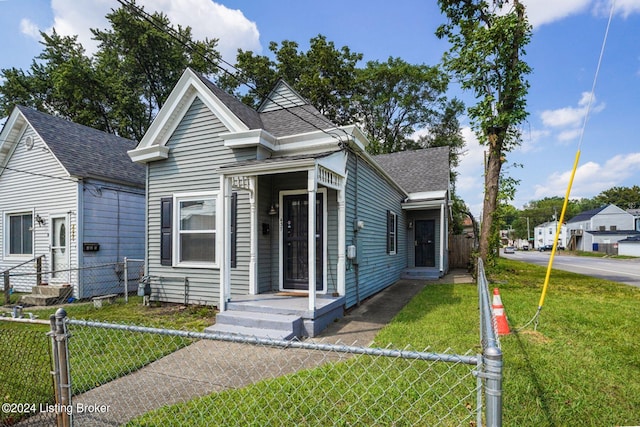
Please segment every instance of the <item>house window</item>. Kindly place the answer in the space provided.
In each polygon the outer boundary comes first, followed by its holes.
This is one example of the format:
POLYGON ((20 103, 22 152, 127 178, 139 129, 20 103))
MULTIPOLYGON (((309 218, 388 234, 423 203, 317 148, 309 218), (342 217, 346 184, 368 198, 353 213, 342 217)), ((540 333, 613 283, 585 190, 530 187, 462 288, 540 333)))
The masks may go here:
POLYGON ((610 227, 610 231, 615 231, 617 230, 617 226, 615 225, 611 225, 610 227))
POLYGON ((173 252, 178 264, 200 265, 209 267, 216 263, 216 195, 211 193, 206 195, 184 196, 176 196, 174 205, 176 221, 174 225, 176 232, 173 252))
POLYGON ((397 225, 398 221, 397 216, 394 212, 387 211, 387 254, 397 254, 397 225))
POLYGON ((8 242, 7 242, 8 255, 33 255, 33 217, 32 213, 17 213, 7 215, 8 233, 7 231, 8 242))

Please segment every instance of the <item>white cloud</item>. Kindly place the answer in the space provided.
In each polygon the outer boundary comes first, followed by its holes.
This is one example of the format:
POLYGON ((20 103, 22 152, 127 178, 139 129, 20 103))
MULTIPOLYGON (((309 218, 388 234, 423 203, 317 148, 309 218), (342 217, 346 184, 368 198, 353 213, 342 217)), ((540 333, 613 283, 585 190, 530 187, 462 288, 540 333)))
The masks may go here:
POLYGON ((553 110, 544 110, 540 115, 542 122, 545 127, 556 128, 559 133, 557 139, 561 141, 568 141, 574 139, 580 135, 580 130, 584 122, 586 115, 601 112, 605 107, 605 103, 596 104, 596 96, 591 97, 590 92, 583 92, 577 106, 573 107, 565 107, 553 110), (591 98, 591 106, 589 104, 591 98))
POLYGON ((587 10, 592 0, 564 0, 560 1, 556 0, 522 0, 526 7, 529 22, 536 28, 542 25, 563 19, 571 15, 579 13, 587 10))
POLYGON ((468 127, 463 127, 462 134, 466 144, 464 154, 460 156, 459 165, 457 169, 458 175, 456 186, 458 196, 462 198, 469 207, 473 214, 478 218, 482 208, 482 202, 484 194, 484 155, 485 147, 480 145, 473 131, 468 127))
MULTIPOLYGON (((522 0, 526 7, 528 19, 535 29, 539 26, 561 20, 570 16, 582 13, 589 11, 596 16, 608 16, 610 12, 611 0, 564 0, 560 1, 556 0, 522 0)), ((634 13, 640 13, 640 0, 616 0, 615 9, 615 13, 621 15, 625 18, 634 13)))
POLYGON ((20 31, 24 34, 35 39, 40 39, 40 34, 38 26, 29 19, 23 18, 20 23, 20 31))
MULTIPOLYGON (((592 197, 596 194, 613 187, 623 185, 624 180, 630 177, 636 172, 640 170, 640 152, 636 153, 624 154, 616 155, 602 164, 592 161, 582 164, 577 168, 571 191, 571 197, 592 197)), ((564 196, 568 186, 571 174, 571 170, 554 173, 548 177, 546 183, 535 186, 535 199, 554 196, 564 196)))
POLYGON ((523 153, 526 153, 538 151, 540 148, 540 142, 545 139, 551 135, 550 131, 545 129, 539 130, 534 129, 525 132, 524 130, 522 133, 522 141, 520 146, 516 149, 523 153))
MULTIPOLYGON (((149 14, 158 11, 164 12, 174 26, 191 27, 194 39, 219 38, 218 49, 225 60, 234 63, 238 49, 251 50, 258 53, 262 50, 259 39, 259 33, 256 23, 247 19, 240 10, 233 10, 209 0, 139 0, 137 4, 144 7, 149 14)), ((111 0, 52 0, 51 5, 54 16, 53 26, 60 35, 78 35, 78 41, 86 48, 88 55, 97 51, 97 44, 92 39, 91 28, 105 29, 109 26, 104 16, 120 5, 111 0)), ((23 27, 22 32, 39 39, 36 26, 27 21, 23 27)), ((43 30, 50 33, 51 27, 43 30)))

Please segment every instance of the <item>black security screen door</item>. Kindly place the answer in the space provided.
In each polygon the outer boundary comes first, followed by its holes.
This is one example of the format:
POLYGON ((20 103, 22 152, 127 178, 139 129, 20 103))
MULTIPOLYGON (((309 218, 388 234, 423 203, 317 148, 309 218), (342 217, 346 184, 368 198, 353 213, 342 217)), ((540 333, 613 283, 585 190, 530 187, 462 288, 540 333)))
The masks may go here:
MULTIPOLYGON (((308 290, 309 282, 308 255, 308 194, 283 196, 283 229, 284 263, 283 290, 308 290)), ((318 193, 316 201, 316 290, 323 290, 322 280, 323 252, 323 212, 322 195, 318 193)))
POLYGON ((415 267, 435 267, 435 220, 415 220, 415 267))

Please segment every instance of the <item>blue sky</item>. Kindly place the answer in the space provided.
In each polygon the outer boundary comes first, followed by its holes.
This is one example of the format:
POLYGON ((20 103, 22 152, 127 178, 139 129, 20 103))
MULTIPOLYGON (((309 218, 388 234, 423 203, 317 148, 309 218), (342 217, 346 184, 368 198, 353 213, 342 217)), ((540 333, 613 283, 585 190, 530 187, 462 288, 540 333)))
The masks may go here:
MULTIPOLYGON (((305 50, 311 37, 322 33, 338 47, 346 45, 353 51, 362 53, 365 60, 386 60, 390 55, 414 63, 437 64, 448 45, 434 36, 434 31, 443 21, 436 1, 412 0, 301 1, 193 0, 138 0, 148 11, 160 10, 166 13, 173 23, 192 26, 195 38, 217 37, 223 58, 233 62, 237 47, 267 54, 269 41, 294 40, 305 50)), ((611 4, 604 0, 524 0, 534 31, 525 59, 532 67, 528 100, 529 119, 522 127, 523 137, 522 145, 508 155, 508 164, 517 163, 523 167, 509 167, 509 174, 521 181, 514 203, 518 208, 527 202, 549 196, 564 196, 577 149, 611 4)), ((611 187, 640 185, 640 0, 617 0, 589 118, 584 131, 579 167, 571 192, 572 197, 592 197, 611 187)), ((116 0, 0 0, 0 68, 29 68, 32 59, 42 51, 37 30, 49 31, 53 26, 61 34, 76 34, 89 52, 95 48, 90 38, 89 28, 106 28, 104 14, 120 5, 116 0)), ((477 217, 481 213, 483 147, 479 146, 468 126, 462 129, 468 146, 459 169, 458 191, 477 217)), ((452 87, 449 95, 459 97, 467 103, 475 102, 471 96, 452 87)))

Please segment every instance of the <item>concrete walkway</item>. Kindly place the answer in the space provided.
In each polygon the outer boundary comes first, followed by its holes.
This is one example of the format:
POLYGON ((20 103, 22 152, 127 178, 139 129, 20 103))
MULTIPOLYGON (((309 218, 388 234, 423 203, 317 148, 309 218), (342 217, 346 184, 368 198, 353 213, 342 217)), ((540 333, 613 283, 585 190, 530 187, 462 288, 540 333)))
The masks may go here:
MULTIPOLYGON (((201 340, 154 362, 131 374, 110 382, 73 398, 73 406, 81 404, 85 407, 107 408, 102 412, 88 412, 73 415, 75 426, 113 426, 123 424, 137 416, 166 405, 188 401, 196 397, 233 388, 243 387, 261 380, 272 378, 333 362, 347 359, 352 355, 335 352, 312 351, 299 349, 270 347, 209 340, 201 340)), ((332 324, 318 337, 308 340, 313 342, 336 343, 346 345, 369 346, 380 329, 384 326, 422 289, 432 283, 473 283, 472 277, 464 271, 455 271, 436 281, 402 280, 363 302, 357 307, 349 311, 343 319, 332 324)))

